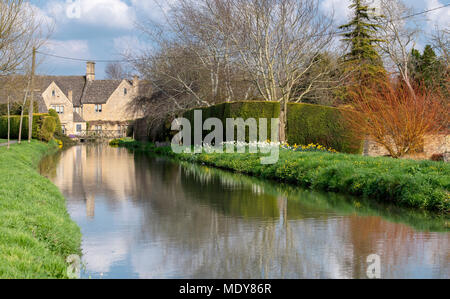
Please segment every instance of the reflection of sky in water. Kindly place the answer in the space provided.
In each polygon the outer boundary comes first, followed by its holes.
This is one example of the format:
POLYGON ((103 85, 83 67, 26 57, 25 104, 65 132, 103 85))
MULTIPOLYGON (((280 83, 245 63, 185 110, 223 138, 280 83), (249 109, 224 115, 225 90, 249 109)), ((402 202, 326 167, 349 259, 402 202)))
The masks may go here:
POLYGON ((70 149, 62 154, 53 180, 61 189, 68 200, 69 213, 82 229, 85 270, 84 277, 125 278, 359 278, 365 278, 367 256, 375 252, 381 256, 383 278, 450 278, 449 234, 418 232, 406 225, 393 223, 374 216, 358 216, 354 213, 342 213, 328 205, 326 195, 289 189, 285 193, 280 185, 195 166, 181 166, 161 159, 152 159, 142 156, 134 157, 123 149, 78 147, 70 149))

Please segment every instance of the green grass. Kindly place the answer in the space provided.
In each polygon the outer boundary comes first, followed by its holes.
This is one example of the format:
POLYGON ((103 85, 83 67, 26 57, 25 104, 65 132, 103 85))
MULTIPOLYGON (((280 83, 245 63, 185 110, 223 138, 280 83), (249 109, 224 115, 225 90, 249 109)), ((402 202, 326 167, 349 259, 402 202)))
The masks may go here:
POLYGON ((0 146, 0 209, 0 278, 66 278, 67 265, 65 259, 72 254, 80 254, 81 235, 79 227, 72 221, 66 209, 65 200, 57 188, 47 179, 39 174, 37 170, 38 162, 47 154, 56 149, 55 143, 47 144, 34 141, 30 144, 12 145, 10 150, 0 146))
POLYGON ((413 208, 439 212, 445 214, 450 213, 450 167, 447 163, 427 161, 399 160, 388 158, 375 158, 343 154, 294 152, 281 149, 279 162, 273 165, 261 165, 260 160, 261 154, 199 154, 195 155, 185 154, 175 155, 170 148, 155 148, 153 145, 130 141, 120 141, 120 145, 133 149, 137 149, 175 157, 181 160, 212 166, 268 179, 280 181, 301 186, 308 189, 339 193, 357 196, 384 203, 413 208))

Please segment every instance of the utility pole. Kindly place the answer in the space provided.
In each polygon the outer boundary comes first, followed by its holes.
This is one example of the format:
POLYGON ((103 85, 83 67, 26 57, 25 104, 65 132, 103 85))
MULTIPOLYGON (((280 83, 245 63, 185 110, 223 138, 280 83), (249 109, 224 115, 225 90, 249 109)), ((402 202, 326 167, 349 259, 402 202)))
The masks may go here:
POLYGON ((37 48, 33 47, 32 60, 31 80, 31 94, 29 110, 29 116, 28 135, 28 142, 31 143, 32 136, 32 132, 34 105, 34 85, 36 61, 36 49, 37 48))

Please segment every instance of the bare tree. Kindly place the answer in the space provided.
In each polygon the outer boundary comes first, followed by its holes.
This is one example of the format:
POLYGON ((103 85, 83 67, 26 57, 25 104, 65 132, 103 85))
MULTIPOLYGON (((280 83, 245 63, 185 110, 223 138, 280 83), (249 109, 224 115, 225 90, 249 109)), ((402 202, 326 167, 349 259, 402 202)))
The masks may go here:
POLYGON ((450 29, 450 28, 446 28, 442 29, 436 28, 434 33, 433 36, 433 46, 444 60, 447 66, 448 69, 450 65, 450 29))
POLYGON ((382 41, 379 45, 385 55, 393 68, 394 68, 411 91, 414 92, 411 80, 410 72, 411 68, 410 64, 411 60, 411 51, 414 47, 418 36, 420 32, 418 25, 412 26, 408 26, 407 20, 404 19, 405 16, 413 13, 413 9, 407 6, 400 0, 380 0, 380 9, 383 17, 379 19, 381 25, 379 30, 380 38, 382 41))
POLYGON ((108 79, 117 80, 121 80, 127 78, 129 78, 129 73, 121 63, 117 62, 110 62, 112 63, 108 63, 105 69, 106 76, 108 79))
POLYGON ((30 4, 22 0, 0 0, 0 74, 4 75, 15 72, 23 66, 31 56, 33 47, 39 48, 46 40, 45 35, 51 33, 51 28, 43 29, 43 20, 38 19, 35 11, 30 4))
MULTIPOLYGON (((22 0, 0 0, 0 75, 7 75, 20 72, 27 72, 29 59, 35 49, 39 49, 47 40, 52 31, 51 24, 45 24, 43 19, 39 19, 36 11, 29 3, 22 0)), ((19 133, 19 142, 20 144, 23 119, 23 114, 30 86, 28 83, 28 87, 24 97, 20 122, 19 133)), ((29 128, 30 132, 33 128, 29 128)))
POLYGON ((266 0, 262 1, 254 0, 231 0, 229 5, 232 10, 232 21, 223 24, 231 26, 232 30, 220 26, 220 30, 229 34, 233 47, 239 54, 238 64, 249 73, 252 81, 263 98, 268 101, 281 101, 280 126, 280 141, 285 141, 286 137, 287 105, 290 100, 301 101, 301 97, 307 93, 298 94, 293 100, 295 85, 306 78, 305 74, 315 65, 320 63, 319 54, 329 45, 333 38, 332 34, 332 21, 321 14, 318 1, 312 0, 266 0))

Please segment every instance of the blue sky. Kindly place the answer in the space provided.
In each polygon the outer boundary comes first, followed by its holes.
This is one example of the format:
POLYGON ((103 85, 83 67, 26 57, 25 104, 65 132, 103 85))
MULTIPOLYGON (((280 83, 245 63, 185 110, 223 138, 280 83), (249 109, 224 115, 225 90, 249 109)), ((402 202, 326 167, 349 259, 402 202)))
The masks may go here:
MULTIPOLYGON (((30 0, 31 4, 35 6, 43 19, 53 27, 53 33, 47 46, 42 51, 60 56, 97 60, 112 60, 121 58, 120 54, 126 50, 145 48, 146 42, 135 28, 136 21, 141 19, 164 20, 164 11, 168 9, 167 0, 30 0), (78 7, 72 13, 67 9, 72 6, 78 7)), ((85 71, 85 63, 78 61, 69 61, 51 57, 47 57, 43 60, 42 56, 38 58, 42 61, 37 72, 44 74, 61 75, 83 75, 85 71)), ((426 42, 427 35, 437 23, 440 27, 450 26, 450 7, 426 15, 428 19, 420 18, 421 26, 424 32, 418 47, 423 47, 426 42)), ((347 18, 349 0, 321 0, 321 10, 328 13, 334 10, 336 20, 340 23, 344 23, 347 18)), ((418 12, 450 3, 450 0, 404 0, 406 4, 414 8, 418 12)), ((98 62, 96 68, 98 78, 103 78, 106 63, 98 62)), ((173 3, 178 0, 168 0, 173 3)))

